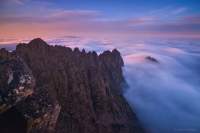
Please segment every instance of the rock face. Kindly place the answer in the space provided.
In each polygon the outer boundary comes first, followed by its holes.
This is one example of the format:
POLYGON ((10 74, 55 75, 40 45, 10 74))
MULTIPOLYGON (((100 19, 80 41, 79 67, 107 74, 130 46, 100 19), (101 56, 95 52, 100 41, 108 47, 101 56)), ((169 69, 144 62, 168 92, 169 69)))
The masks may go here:
POLYGON ((0 112, 3 112, 15 105, 23 99, 25 99, 25 98, 33 93, 34 81, 34 79, 30 71, 26 65, 21 61, 19 57, 8 52, 4 49, 0 49, 0 112))
POLYGON ((146 56, 145 59, 153 63, 159 63, 159 61, 155 58, 150 56, 146 56))
POLYGON ((0 129, 1 133, 36 133, 53 132, 55 127, 55 123, 57 119, 60 109, 60 107, 56 100, 48 96, 48 93, 43 90, 35 89, 35 80, 33 76, 31 71, 25 63, 17 56, 15 52, 11 53, 7 52, 5 49, 1 49, 0 52, 0 129))
MULTIPOLYGON (((27 65, 30 68, 35 79, 35 86, 32 94, 25 98, 21 103, 16 105, 12 104, 18 110, 30 121, 28 125, 28 132, 35 133, 142 133, 143 131, 134 113, 123 97, 122 92, 122 87, 125 82, 122 71, 123 61, 120 54, 117 50, 107 51, 99 55, 94 52, 86 53, 84 50, 80 51, 77 47, 73 50, 69 48, 60 46, 50 46, 40 38, 32 40, 29 44, 19 44, 14 53, 20 57, 27 65)), ((0 80, 2 85, 0 89, 4 86, 0 80)))

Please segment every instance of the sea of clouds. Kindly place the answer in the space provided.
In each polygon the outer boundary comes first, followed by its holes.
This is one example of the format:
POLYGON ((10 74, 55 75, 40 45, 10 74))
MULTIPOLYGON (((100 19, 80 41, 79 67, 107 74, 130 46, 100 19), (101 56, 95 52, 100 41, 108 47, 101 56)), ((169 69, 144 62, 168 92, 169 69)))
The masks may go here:
POLYGON ((199 105, 200 97, 200 63, 199 61, 200 57, 199 55, 200 45, 196 44, 179 42, 174 43, 172 42, 166 42, 161 44, 151 43, 144 44, 144 48, 137 50, 137 52, 128 55, 124 57, 125 64, 124 73, 127 81, 129 85, 129 87, 124 94, 129 103, 133 107, 137 114, 140 120, 145 127, 148 132, 157 133, 177 133, 181 132, 191 133, 195 132, 196 133, 200 132, 200 103, 199 105), (152 62, 145 60, 145 56, 151 56, 158 60, 159 63, 152 62))
POLYGON ((65 37, 46 40, 53 45, 62 45, 74 48, 78 47, 87 51, 95 50, 98 54, 105 50, 110 50, 116 48, 121 52, 126 66, 123 68, 125 77, 129 87, 124 89, 124 95, 148 133, 200 133, 200 57, 200 42, 196 41, 188 41, 184 40, 180 41, 176 40, 168 40, 134 41, 131 39, 123 40, 95 39, 76 37, 71 36, 69 37, 65 37), (159 62, 154 62, 145 58, 150 56, 159 62))

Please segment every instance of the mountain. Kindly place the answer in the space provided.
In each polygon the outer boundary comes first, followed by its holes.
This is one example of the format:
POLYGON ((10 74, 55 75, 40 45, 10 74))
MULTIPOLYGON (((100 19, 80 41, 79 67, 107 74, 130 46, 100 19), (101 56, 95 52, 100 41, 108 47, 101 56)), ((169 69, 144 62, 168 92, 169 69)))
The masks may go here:
MULTIPOLYGON (((25 132, 32 133, 143 133, 143 130, 138 120, 136 115, 132 110, 122 95, 123 87, 126 83, 123 76, 122 68, 124 64, 120 52, 115 49, 112 51, 106 51, 99 55, 95 52, 88 52, 75 48, 73 51, 71 48, 60 46, 51 46, 38 37, 27 44, 21 44, 17 45, 16 50, 11 53, 8 52, 4 49, 0 51, 0 72, 8 75, 5 79, 0 76, 0 95, 4 99, 0 104, 0 124, 5 122, 2 120, 13 121, 9 116, 17 116, 12 114, 17 114, 21 118, 17 118, 23 123, 19 126, 26 128, 25 132), (5 91, 10 90, 15 91, 19 89, 21 85, 20 78, 23 75, 29 78, 22 83, 25 85, 23 95, 17 95, 12 103, 6 102, 5 98, 9 99, 9 93, 2 93, 5 91), (13 67, 22 66, 16 74, 19 78, 12 78, 11 82, 16 82, 15 85, 10 88, 9 83, 9 72, 6 71, 5 63, 12 66, 14 66, 9 69, 15 73, 15 69, 13 67), (27 90, 32 90, 26 95, 24 94, 27 90), (19 63, 18 65, 9 60, 13 60, 19 63), (5 108, 5 104, 10 106, 5 108), (8 55, 11 58, 7 58, 8 55)), ((14 96, 16 94, 10 94, 14 96)), ((15 124, 20 122, 13 123, 15 124)))

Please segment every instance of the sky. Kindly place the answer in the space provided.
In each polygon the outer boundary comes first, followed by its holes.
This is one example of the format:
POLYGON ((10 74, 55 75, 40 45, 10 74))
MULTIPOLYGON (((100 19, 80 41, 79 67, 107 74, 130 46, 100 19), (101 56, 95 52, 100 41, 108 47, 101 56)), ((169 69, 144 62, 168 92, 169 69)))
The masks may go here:
POLYGON ((80 36, 110 38, 165 38, 172 39, 177 38, 182 39, 200 39, 200 0, 41 0, 1 0, 0 7, 0 42, 11 41, 15 39, 36 38, 34 37, 49 38, 59 36, 80 36))

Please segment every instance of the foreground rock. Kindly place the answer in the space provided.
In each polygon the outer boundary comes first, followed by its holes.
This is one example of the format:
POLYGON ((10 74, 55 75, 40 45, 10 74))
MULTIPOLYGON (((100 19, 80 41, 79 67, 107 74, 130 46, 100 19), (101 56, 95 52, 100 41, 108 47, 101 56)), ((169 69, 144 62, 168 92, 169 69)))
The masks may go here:
POLYGON ((45 133, 46 132, 53 132, 56 123, 60 108, 59 104, 48 96, 48 92, 44 92, 43 90, 35 90, 35 78, 34 80, 31 70, 27 66, 14 52, 12 53, 7 52, 5 49, 1 49, 0 52, 0 129, 1 133, 24 133, 28 132, 33 133, 41 132, 45 133))
POLYGON ((47 43, 40 39, 34 39, 28 44, 19 44, 16 49, 15 53, 26 63, 31 70, 35 80, 35 87, 32 89, 34 93, 27 97, 18 104, 12 104, 28 121, 27 132, 38 133, 141 133, 143 131, 137 119, 135 114, 122 96, 122 87, 125 83, 122 72, 123 61, 118 50, 108 51, 98 55, 94 52, 87 53, 83 50, 82 52, 77 48, 73 50, 72 49, 60 46, 49 46, 47 43))
POLYGON ((19 102, 27 97, 33 93, 34 81, 33 77, 30 70, 28 68, 21 60, 19 57, 8 52, 4 49, 0 49, 0 113, 2 113, 13 106, 14 106, 19 102))

